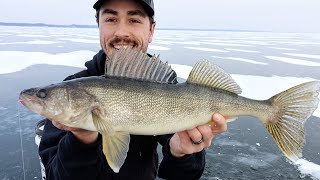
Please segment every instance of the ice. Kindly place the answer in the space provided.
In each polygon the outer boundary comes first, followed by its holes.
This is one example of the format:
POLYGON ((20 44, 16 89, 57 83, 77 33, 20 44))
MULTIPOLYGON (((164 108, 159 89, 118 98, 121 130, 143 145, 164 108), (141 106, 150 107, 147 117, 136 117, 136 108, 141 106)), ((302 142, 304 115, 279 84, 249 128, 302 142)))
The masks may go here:
POLYGON ((52 54, 40 52, 34 52, 12 51, 0 51, 0 56, 1 58, 10 60, 10 65, 9 67, 7 61, 0 61, 0 74, 10 73, 14 72, 19 71, 31 65, 36 64, 44 64, 63 65, 68 66, 79 67, 84 68, 84 63, 92 58, 96 53, 92 51, 82 50, 84 51, 76 51, 68 53, 64 53, 52 54))
POLYGON ((99 44, 100 42, 98 39, 94 40, 90 39, 76 38, 59 38, 59 40, 68 41, 80 43, 86 43, 95 44, 99 44))
POLYGON ((225 49, 225 50, 232 51, 241 52, 254 53, 260 53, 258 51, 248 50, 240 49, 226 48, 225 49))
POLYGON ((245 62, 253 64, 264 65, 269 65, 266 63, 260 62, 248 59, 236 57, 227 57, 215 56, 211 56, 214 58, 221 59, 225 59, 237 61, 245 62))
POLYGON ((229 52, 229 51, 217 49, 209 48, 195 47, 191 47, 185 46, 184 48, 195 50, 203 51, 214 52, 229 52))
POLYGON ((161 51, 166 50, 170 50, 170 48, 166 47, 153 45, 150 45, 149 44, 148 49, 157 50, 163 50, 161 51))
POLYGON ((59 41, 52 41, 38 40, 34 40, 32 41, 18 42, 14 42, 0 43, 0 45, 8 45, 23 44, 31 44, 46 45, 60 43, 59 41))
POLYGON ((164 44, 171 45, 175 44, 184 45, 200 45, 200 42, 196 41, 161 41, 157 40, 152 43, 159 44, 164 44))
POLYGON ((276 47, 268 47, 271 49, 284 50, 292 51, 296 51, 296 49, 290 48, 276 47))
POLYGON ((251 45, 240 44, 230 43, 227 42, 227 43, 210 42, 201 42, 201 44, 205 44, 217 46, 223 46, 232 47, 230 46, 237 47, 250 47, 251 45))
POLYGON ((272 56, 264 56, 267 58, 272 60, 279 61, 291 64, 299 65, 308 66, 313 66, 317 67, 320 66, 320 63, 310 61, 299 59, 290 58, 286 57, 272 56))
POLYGON ((298 165, 298 168, 301 173, 304 174, 313 176, 315 178, 320 179, 320 165, 310 162, 304 159, 300 159, 294 164, 298 165))
POLYGON ((285 55, 294 56, 299 57, 312 58, 316 59, 320 59, 320 55, 315 55, 307 54, 303 54, 289 53, 282 53, 285 55))
POLYGON ((17 36, 22 37, 26 37, 41 38, 46 38, 51 36, 36 34, 19 34, 17 36))
POLYGON ((4 107, 0 107, 0 111, 2 110, 6 110, 8 109, 4 107))

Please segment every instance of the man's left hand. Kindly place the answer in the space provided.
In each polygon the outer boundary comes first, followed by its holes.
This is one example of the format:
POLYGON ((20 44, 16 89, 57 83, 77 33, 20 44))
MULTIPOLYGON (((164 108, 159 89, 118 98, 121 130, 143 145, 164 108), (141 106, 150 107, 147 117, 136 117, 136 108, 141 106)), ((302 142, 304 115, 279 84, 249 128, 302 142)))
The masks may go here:
POLYGON ((182 157, 187 154, 191 154, 202 151, 205 148, 210 146, 214 137, 219 134, 226 131, 227 129, 227 123, 224 117, 217 113, 212 116, 212 119, 213 123, 209 124, 202 125, 190 130, 179 132, 174 134, 169 142, 171 154, 175 157, 179 158, 182 157))

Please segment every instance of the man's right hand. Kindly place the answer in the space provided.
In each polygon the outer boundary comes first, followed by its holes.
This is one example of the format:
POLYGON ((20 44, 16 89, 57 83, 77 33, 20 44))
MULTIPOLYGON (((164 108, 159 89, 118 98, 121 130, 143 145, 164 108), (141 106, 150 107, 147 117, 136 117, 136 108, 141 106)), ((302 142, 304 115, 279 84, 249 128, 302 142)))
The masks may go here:
POLYGON ((94 131, 89 131, 84 129, 78 128, 69 127, 57 122, 53 121, 52 120, 52 124, 59 129, 67 131, 71 131, 76 138, 80 141, 85 144, 90 144, 96 142, 98 138, 98 132, 94 131))

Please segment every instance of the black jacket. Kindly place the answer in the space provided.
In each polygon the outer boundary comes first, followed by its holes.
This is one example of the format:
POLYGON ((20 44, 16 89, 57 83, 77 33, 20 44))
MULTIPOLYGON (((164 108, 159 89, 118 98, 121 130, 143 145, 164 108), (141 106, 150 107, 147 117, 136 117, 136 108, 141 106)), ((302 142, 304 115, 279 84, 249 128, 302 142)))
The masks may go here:
MULTIPOLYGON (((205 151, 186 156, 178 159, 173 157, 170 152, 169 141, 172 135, 152 136, 143 136, 131 135, 129 151, 125 162, 121 168, 119 173, 114 173, 107 163, 102 150, 101 136, 99 135, 97 142, 89 145, 83 144, 74 137, 72 133, 61 130, 52 125, 51 121, 46 120, 42 138, 39 148, 39 154, 46 170, 46 175, 48 180, 89 180, 98 179, 109 180, 113 179, 136 180, 155 179, 158 171, 158 176, 165 179, 181 179, 185 180, 192 179, 199 179, 203 172, 205 164, 205 151), (158 143, 162 144, 163 159, 159 167, 157 148, 158 143)), ((90 61, 86 62, 87 69, 76 74, 70 76, 65 79, 66 80, 87 76, 98 76, 104 74, 104 65, 106 57, 102 50, 90 61)))

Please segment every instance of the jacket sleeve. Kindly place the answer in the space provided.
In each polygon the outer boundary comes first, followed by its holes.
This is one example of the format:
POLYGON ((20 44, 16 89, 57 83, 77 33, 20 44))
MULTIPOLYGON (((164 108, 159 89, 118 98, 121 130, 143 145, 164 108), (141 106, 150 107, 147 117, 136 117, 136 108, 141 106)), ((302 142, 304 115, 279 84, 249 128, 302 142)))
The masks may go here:
POLYGON ((98 141, 92 144, 88 145, 82 143, 75 138, 71 132, 67 132, 56 128, 49 120, 46 120, 44 129, 43 134, 39 148, 39 154, 44 165, 46 172, 46 178, 51 180, 74 179, 96 179, 101 166, 100 165, 102 157, 98 157, 103 155, 100 147, 101 145, 101 138, 99 135, 98 141))
POLYGON ((187 155, 181 158, 176 158, 171 155, 169 143, 170 140, 173 135, 169 135, 165 135, 160 137, 158 142, 162 145, 163 159, 161 163, 158 171, 158 175, 160 178, 169 179, 177 179, 192 180, 199 179, 201 176, 204 170, 205 166, 205 150, 202 151, 198 153, 190 154, 192 155, 187 155))

